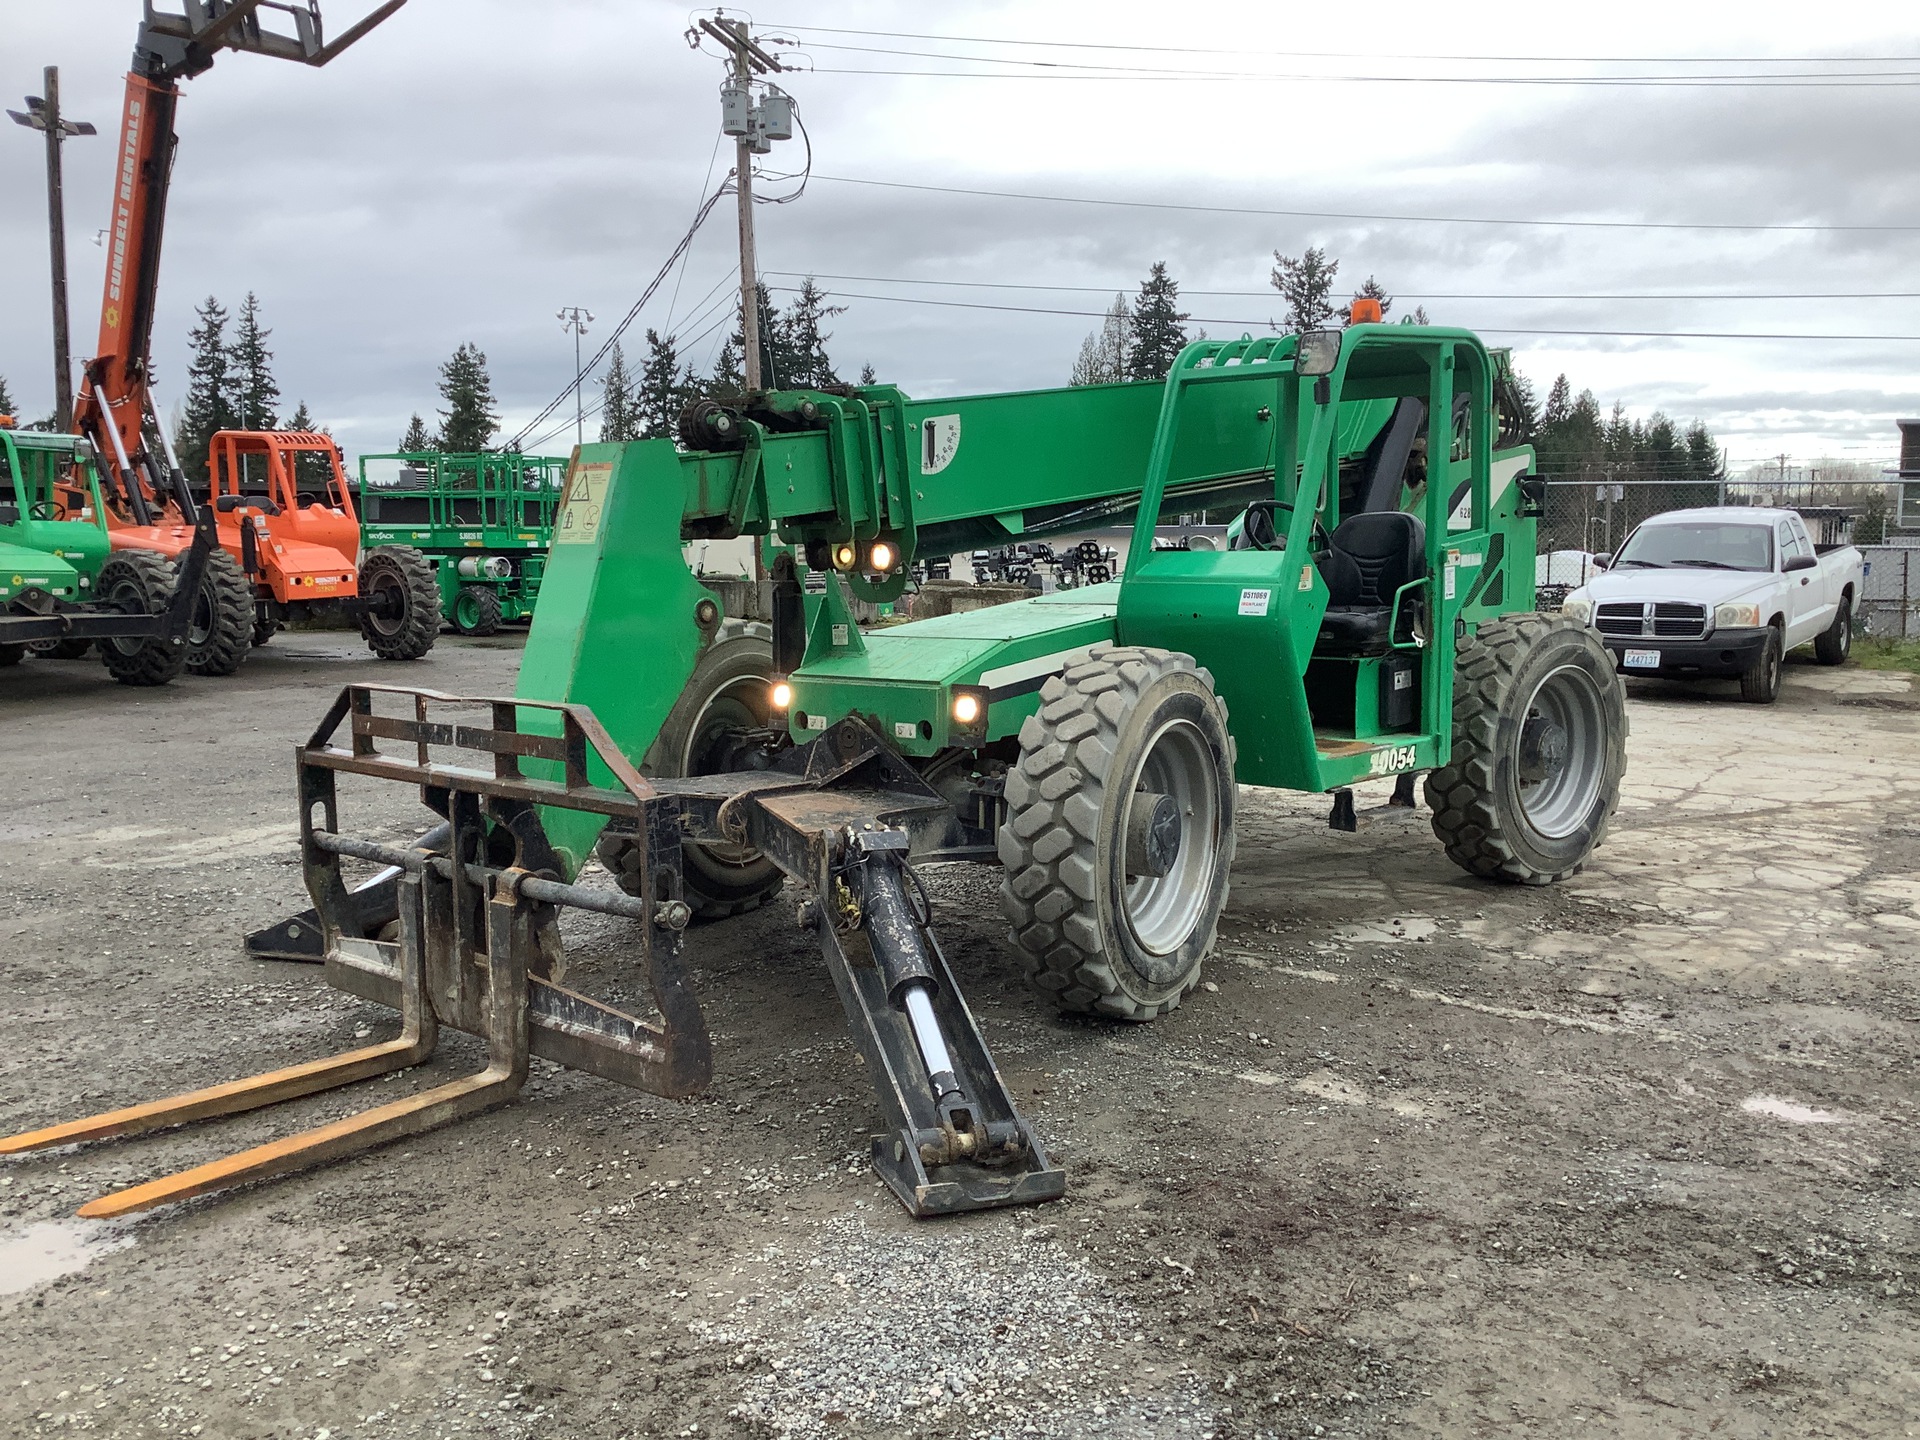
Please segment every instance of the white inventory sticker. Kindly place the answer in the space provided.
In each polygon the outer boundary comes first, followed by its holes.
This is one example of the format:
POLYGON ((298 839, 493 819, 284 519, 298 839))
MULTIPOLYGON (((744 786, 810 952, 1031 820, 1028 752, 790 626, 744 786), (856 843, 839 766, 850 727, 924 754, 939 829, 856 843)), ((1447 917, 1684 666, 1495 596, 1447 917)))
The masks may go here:
POLYGON ((1239 616, 1266 617, 1269 613, 1272 595, 1271 588, 1246 588, 1241 591, 1238 609, 1239 616))
POLYGON ((917 738, 918 728, 914 722, 895 722, 893 727, 896 738, 907 739, 917 738))
POLYGON ((1457 566, 1450 562, 1443 567, 1444 573, 1444 599, 1451 600, 1456 597, 1457 579, 1457 566))

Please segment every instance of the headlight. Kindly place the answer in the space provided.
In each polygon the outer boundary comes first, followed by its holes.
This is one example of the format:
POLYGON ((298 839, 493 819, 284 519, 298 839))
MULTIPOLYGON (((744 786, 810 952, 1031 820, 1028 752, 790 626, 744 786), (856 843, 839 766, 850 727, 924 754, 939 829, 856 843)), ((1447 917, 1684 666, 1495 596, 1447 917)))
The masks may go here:
POLYGON ((1753 604, 1721 604, 1715 607, 1714 616, 1715 628, 1758 628, 1762 623, 1759 606, 1753 604))
POLYGON ((1590 598, 1570 596, 1563 601, 1561 613, 1573 619, 1578 623, 1584 626, 1591 624, 1593 612, 1593 603, 1590 598))
POLYGON ((792 690, 790 684, 784 681, 777 681, 770 688, 769 695, 770 709, 784 711, 792 705, 792 690))

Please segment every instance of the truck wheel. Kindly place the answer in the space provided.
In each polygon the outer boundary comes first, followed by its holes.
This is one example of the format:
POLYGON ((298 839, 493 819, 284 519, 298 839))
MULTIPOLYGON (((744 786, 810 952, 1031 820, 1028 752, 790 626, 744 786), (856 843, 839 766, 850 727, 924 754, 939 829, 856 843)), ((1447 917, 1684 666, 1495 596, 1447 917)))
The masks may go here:
MULTIPOLYGON (((643 774, 665 778, 684 778, 739 769, 738 735, 768 726, 772 646, 768 626, 728 620, 703 655, 642 762, 643 774)), ((686 841, 682 847, 684 897, 698 919, 721 919, 759 907, 781 889, 785 876, 763 853, 749 847, 686 841)), ((604 832, 596 851, 602 863, 628 894, 642 895, 641 854, 629 835, 604 832)))
MULTIPOLYGON (((171 601, 176 573, 163 557, 151 551, 116 551, 103 565, 94 585, 95 599, 107 608, 134 615, 163 614, 171 601)), ((96 645, 106 668, 119 683, 142 687, 167 684, 181 673, 186 661, 186 645, 173 645, 165 636, 105 638, 96 645)))
POLYGON ((27 649, 36 657, 58 660, 67 660, 83 658, 91 652, 93 644, 92 640, 78 639, 58 639, 28 642, 27 649))
POLYGON ((358 582, 359 596, 370 605, 360 616, 361 633, 376 656, 386 660, 416 660, 433 648, 440 625, 440 599, 432 564, 422 552, 411 546, 383 546, 368 552, 360 568, 358 582))
POLYGON ((1008 817, 997 838, 1004 869, 1000 900, 1018 954, 1031 982, 1061 1009, 1145 1022, 1174 1009, 1197 983, 1225 904, 1234 849, 1235 753, 1225 705, 1214 692, 1211 675, 1186 654, 1133 646, 1096 646, 1086 661, 1045 683, 1040 710, 1021 727, 1019 764, 1007 776, 1008 817))
POLYGON ((469 585, 461 588, 455 596, 449 619, 456 630, 461 634, 476 637, 490 636, 498 631, 501 622, 502 608, 498 595, 493 589, 483 586, 469 585))
POLYGON ((1740 675, 1741 697, 1746 703, 1771 704, 1777 699, 1782 686, 1783 648, 1781 633, 1777 627, 1769 627, 1767 640, 1761 654, 1749 668, 1740 675))
POLYGON ((1563 616, 1528 614, 1488 622, 1460 643, 1456 659, 1452 750, 1449 764, 1428 774, 1424 791, 1434 830, 1453 862, 1483 878, 1523 884, 1548 884, 1576 873, 1603 837, 1618 800, 1628 730, 1623 684, 1597 634, 1563 616))
POLYGON ((1849 657, 1853 632, 1852 600, 1850 593, 1842 597, 1832 625, 1815 640, 1815 657, 1821 665, 1836 666, 1844 663, 1849 657))
MULTIPOLYGON (((199 593, 194 602, 187 627, 185 667, 189 673, 206 676, 226 676, 237 672, 251 645, 255 616, 254 588, 238 564, 228 552, 216 550, 208 556, 199 593)), ((175 562, 176 577, 184 561, 175 562)))

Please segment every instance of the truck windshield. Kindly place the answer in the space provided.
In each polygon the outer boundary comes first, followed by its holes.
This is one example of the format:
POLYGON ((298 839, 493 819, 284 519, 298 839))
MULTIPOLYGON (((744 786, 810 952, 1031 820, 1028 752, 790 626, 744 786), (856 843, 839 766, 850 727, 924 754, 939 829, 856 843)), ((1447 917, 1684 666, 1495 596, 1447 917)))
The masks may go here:
POLYGON ((1768 572, 1772 567, 1770 527, 1743 523, 1699 522, 1646 525, 1633 533, 1614 561, 1615 567, 1661 568, 1674 566, 1768 572))

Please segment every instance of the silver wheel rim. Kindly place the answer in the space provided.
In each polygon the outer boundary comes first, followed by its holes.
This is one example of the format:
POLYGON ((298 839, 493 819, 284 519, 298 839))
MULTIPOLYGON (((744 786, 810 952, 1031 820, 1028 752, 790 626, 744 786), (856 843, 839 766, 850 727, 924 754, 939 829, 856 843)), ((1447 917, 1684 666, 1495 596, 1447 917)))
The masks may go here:
POLYGON ((1604 784, 1606 727, 1601 693, 1592 676, 1582 667, 1567 664, 1549 673, 1534 691, 1525 711, 1528 721, 1544 720, 1564 731, 1566 746, 1564 760, 1532 784, 1518 778, 1519 764, 1516 756, 1516 782, 1521 810, 1530 825, 1545 838, 1558 839, 1574 833, 1585 822, 1604 784))
MULTIPOLYGON (((679 775, 685 777, 709 773, 706 769, 696 769, 697 756, 713 743, 716 731, 745 722, 753 727, 764 726, 767 716, 755 710, 747 697, 757 692, 764 700, 767 684, 765 678, 748 675, 724 681, 704 701, 695 723, 690 728, 686 748, 676 758, 679 775)), ((726 865, 743 868, 760 861, 761 853, 753 847, 720 842, 701 842, 702 853, 726 865)))
POLYGON ((1191 936, 1206 907, 1220 850, 1218 772, 1213 751, 1202 731, 1190 721, 1173 719, 1151 736, 1119 819, 1121 843, 1116 863, 1124 866, 1124 838, 1129 832, 1134 797, 1143 792, 1170 796, 1178 808, 1182 827, 1176 859, 1165 875, 1124 878, 1122 890, 1124 918, 1136 941, 1150 955, 1170 955, 1191 936))

